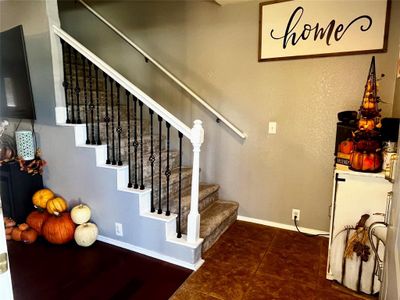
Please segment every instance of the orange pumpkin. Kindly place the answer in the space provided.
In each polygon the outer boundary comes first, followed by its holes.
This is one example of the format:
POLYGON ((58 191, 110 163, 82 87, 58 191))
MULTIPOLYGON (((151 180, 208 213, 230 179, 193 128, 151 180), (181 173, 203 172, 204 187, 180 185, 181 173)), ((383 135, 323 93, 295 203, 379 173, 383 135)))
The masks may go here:
POLYGON ((17 227, 15 227, 12 232, 11 235, 12 239, 16 241, 21 241, 21 237, 22 231, 17 227))
POLYGON ((67 210, 68 207, 66 202, 63 198, 59 197, 57 197, 48 201, 46 207, 48 212, 51 214, 57 215, 67 210))
POLYGON ((358 126, 360 130, 367 130, 369 131, 374 129, 375 127, 375 121, 372 119, 361 118, 358 123, 358 126))
POLYGON ((367 152, 362 153, 356 151, 351 154, 350 159, 350 164, 352 168, 353 169, 359 171, 370 171, 368 172, 380 170, 382 162, 380 153, 365 153, 367 152))
POLYGON ((54 193, 49 189, 42 189, 38 191, 33 195, 32 200, 35 207, 45 209, 48 201, 53 198, 54 198, 54 193))
POLYGON ((21 241, 22 241, 27 244, 30 244, 36 241, 38 234, 34 229, 30 228, 27 228, 29 229, 23 231, 21 234, 21 241))
POLYGON ((43 212, 35 210, 29 214, 26 220, 26 223, 32 228, 40 235, 42 235, 42 227, 43 225, 50 216, 47 212, 48 211, 43 211, 43 212))
POLYGON ((59 214, 59 216, 50 216, 43 226, 43 235, 48 242, 55 244, 62 244, 66 243, 70 241, 74 238, 74 233, 76 225, 73 222, 68 212, 64 212, 59 214))
POLYGON ((353 145, 353 141, 349 140, 344 140, 346 141, 342 141, 339 146, 339 152, 346 154, 350 154, 352 152, 354 144, 353 145))
POLYGON ((29 227, 29 225, 25 223, 23 223, 19 225, 18 228, 22 231, 24 231, 28 229, 29 227))

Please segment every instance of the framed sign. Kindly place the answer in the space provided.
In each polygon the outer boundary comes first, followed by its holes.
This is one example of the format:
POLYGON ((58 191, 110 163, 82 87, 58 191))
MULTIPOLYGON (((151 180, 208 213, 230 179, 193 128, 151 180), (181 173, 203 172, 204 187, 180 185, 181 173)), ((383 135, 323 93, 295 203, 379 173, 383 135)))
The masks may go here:
POLYGON ((317 1, 297 0, 277 0, 260 3, 259 38, 259 61, 265 61, 314 57, 344 55, 377 52, 385 52, 387 48, 387 41, 390 13, 391 0, 372 0, 368 1, 362 0, 321 0, 317 1))

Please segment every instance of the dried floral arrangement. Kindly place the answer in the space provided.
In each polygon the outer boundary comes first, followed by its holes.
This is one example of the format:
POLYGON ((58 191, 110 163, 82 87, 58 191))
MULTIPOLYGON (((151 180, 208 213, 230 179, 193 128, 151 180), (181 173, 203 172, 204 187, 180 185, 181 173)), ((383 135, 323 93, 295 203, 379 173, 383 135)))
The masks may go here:
POLYGON ((34 159, 30 161, 26 161, 19 157, 18 156, 16 160, 19 162, 20 170, 26 172, 31 175, 42 174, 45 166, 46 166, 47 162, 41 158, 41 151, 39 147, 36 151, 34 159))

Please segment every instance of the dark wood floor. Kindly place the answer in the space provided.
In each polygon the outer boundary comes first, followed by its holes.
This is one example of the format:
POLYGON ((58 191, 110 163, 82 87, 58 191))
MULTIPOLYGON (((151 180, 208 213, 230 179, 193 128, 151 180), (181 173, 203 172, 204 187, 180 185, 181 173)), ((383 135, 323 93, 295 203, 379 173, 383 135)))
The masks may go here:
POLYGON ((89 248, 82 248, 73 243, 66 245, 52 245, 42 240, 38 240, 34 244, 28 245, 13 241, 8 241, 8 248, 10 260, 10 266, 15 300, 33 300, 37 299, 44 300, 49 299, 54 300, 71 299, 75 300, 102 299, 113 299, 117 300, 128 299, 168 299, 185 280, 191 274, 191 270, 183 268, 123 249, 100 242, 97 242, 89 248))
POLYGON ((321 237, 307 237, 299 233, 240 221, 236 221, 222 236, 213 247, 204 254, 205 262, 202 267, 191 275, 173 296, 171 300, 256 300, 260 299, 271 300, 347 300, 378 299, 364 294, 358 294, 332 281, 325 279, 328 249, 328 239, 321 237))
POLYGON ((194 272, 129 251, 99 242, 88 248, 80 248, 73 243, 63 246, 51 245, 41 240, 31 245, 26 245, 12 241, 8 242, 15 300, 64 300, 113 299, 117 300, 134 299, 143 299, 148 300, 167 299, 175 292, 171 299, 178 300, 229 300, 284 299, 325 300, 378 299, 364 294, 357 294, 331 281, 325 279, 328 239, 306 237, 298 233, 240 221, 236 221, 214 246, 203 255, 206 261, 198 271, 194 272))

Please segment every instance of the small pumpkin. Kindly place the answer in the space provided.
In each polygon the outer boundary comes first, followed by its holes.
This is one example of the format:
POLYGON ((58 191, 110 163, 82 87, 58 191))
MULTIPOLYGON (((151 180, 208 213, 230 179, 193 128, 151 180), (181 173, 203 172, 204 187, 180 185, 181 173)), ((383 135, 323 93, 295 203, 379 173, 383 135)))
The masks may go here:
POLYGON ((57 215, 67 210, 68 207, 66 202, 63 198, 59 197, 57 197, 48 201, 46 206, 47 210, 50 214, 57 215))
POLYGON ((11 235, 12 232, 14 228, 12 227, 7 227, 5 230, 6 235, 11 235))
POLYGON ((76 229, 74 235, 75 240, 78 245, 83 247, 87 247, 91 245, 96 241, 98 233, 98 229, 96 225, 92 223, 86 223, 79 225, 76 229))
POLYGON ((24 231, 28 229, 29 227, 29 225, 25 223, 23 223, 19 225, 18 228, 19 229, 22 231, 24 231))
POLYGON ((50 214, 46 211, 41 211, 35 210, 29 214, 26 220, 26 223, 31 227, 40 235, 42 235, 42 227, 43 225, 50 216, 50 214))
POLYGON ((50 189, 45 188, 45 189, 38 190, 33 196, 32 199, 34 206, 39 208, 46 209, 47 202, 51 199, 53 199, 55 195, 54 194, 50 189))
POLYGON ((62 244, 66 243, 70 241, 74 238, 74 233, 76 225, 73 222, 68 212, 63 212, 57 216, 53 215, 49 217, 42 227, 42 232, 45 239, 51 243, 56 244, 62 244))
POLYGON ((14 227, 16 224, 16 222, 12 219, 8 217, 3 217, 4 224, 6 228, 10 227, 14 227))
POLYGON ((364 130, 369 131, 373 130, 375 127, 375 121, 372 119, 361 118, 358 123, 358 126, 360 130, 364 130))
POLYGON ((346 141, 342 141, 339 145, 339 152, 346 154, 350 154, 353 150, 354 144, 353 146, 353 141, 349 140, 344 140, 346 141))
POLYGON ((29 228, 26 230, 22 231, 21 235, 21 239, 24 243, 29 244, 30 244, 36 241, 38 234, 33 228, 29 228))
POLYGON ((71 217, 74 222, 74 223, 79 225, 85 223, 89 221, 91 216, 91 212, 90 208, 86 205, 82 204, 80 204, 76 206, 71 210, 71 217))
POLYGON ((15 227, 12 232, 11 235, 12 239, 16 241, 21 241, 21 236, 22 232, 19 228, 15 227))

